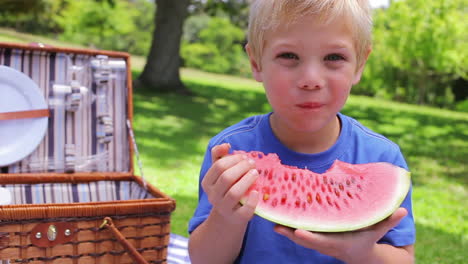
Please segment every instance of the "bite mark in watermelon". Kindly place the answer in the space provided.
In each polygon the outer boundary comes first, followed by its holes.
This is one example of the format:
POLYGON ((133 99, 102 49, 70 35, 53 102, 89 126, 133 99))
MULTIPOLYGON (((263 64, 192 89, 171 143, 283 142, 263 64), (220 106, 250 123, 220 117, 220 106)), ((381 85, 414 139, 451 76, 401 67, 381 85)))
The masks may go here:
POLYGON ((363 164, 351 164, 336 160, 329 170, 321 174, 315 173, 309 170, 281 164, 279 157, 271 153, 267 155, 256 151, 249 152, 235 151, 235 155, 241 153, 255 160, 259 176, 256 181, 245 194, 241 201, 243 203, 251 191, 255 190, 260 193, 260 200, 256 208, 255 214, 276 223, 294 228, 323 232, 339 232, 357 230, 377 223, 389 216, 399 207, 406 196, 410 187, 410 173, 404 169, 389 163, 382 162, 363 164))

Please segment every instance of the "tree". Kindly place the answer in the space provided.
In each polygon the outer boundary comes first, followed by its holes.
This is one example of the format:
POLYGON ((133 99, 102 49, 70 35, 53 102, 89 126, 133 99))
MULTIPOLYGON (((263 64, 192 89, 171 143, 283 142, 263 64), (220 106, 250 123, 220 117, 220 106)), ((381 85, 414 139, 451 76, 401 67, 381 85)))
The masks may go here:
POLYGON ((172 1, 168 0, 156 0, 155 29, 153 33, 153 38, 149 54, 143 71, 136 82, 136 86, 150 87, 158 91, 165 92, 175 92, 190 93, 183 84, 180 78, 179 69, 181 65, 180 54, 180 50, 183 27, 185 20, 189 14, 189 6, 193 14, 202 12, 214 15, 222 12, 228 15, 237 24, 244 26, 247 24, 247 9, 248 5, 247 0, 176 0, 172 1))
POLYGON ((187 93, 188 91, 181 81, 179 70, 181 63, 179 54, 183 25, 185 20, 188 15, 188 8, 191 0, 179 0, 173 1, 169 0, 156 0, 155 27, 151 46, 144 70, 137 80, 136 85, 152 88, 162 92, 178 92, 187 93))

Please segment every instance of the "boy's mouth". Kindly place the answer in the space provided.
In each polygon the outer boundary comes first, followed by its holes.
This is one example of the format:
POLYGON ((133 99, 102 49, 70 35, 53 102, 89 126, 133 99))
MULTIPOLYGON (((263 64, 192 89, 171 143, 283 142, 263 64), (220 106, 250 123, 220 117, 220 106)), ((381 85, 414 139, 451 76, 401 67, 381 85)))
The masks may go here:
POLYGON ((313 102, 303 102, 305 103, 296 104, 297 107, 304 109, 316 109, 320 108, 325 105, 323 103, 313 102))

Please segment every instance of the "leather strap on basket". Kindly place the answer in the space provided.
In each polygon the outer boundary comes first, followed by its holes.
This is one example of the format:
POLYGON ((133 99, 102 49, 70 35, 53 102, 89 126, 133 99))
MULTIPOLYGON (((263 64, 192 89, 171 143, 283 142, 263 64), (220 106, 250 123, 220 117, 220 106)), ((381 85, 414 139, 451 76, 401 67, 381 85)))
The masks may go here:
POLYGON ((115 226, 111 218, 107 216, 104 220, 103 225, 102 223, 101 228, 105 227, 111 231, 119 243, 126 249, 128 253, 135 263, 142 264, 149 264, 130 242, 129 243, 126 239, 115 226))
POLYGON ((32 118, 49 117, 49 109, 41 109, 37 110, 32 110, 22 111, 8 112, 0 113, 0 121, 2 120, 6 120, 25 119, 32 118))

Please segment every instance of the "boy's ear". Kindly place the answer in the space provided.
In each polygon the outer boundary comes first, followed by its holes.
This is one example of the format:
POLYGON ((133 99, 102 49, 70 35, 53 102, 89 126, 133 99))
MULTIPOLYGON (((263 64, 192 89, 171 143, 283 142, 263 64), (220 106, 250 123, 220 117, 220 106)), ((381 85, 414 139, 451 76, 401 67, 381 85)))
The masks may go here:
POLYGON ((370 46, 369 48, 364 55, 364 57, 357 69, 353 82, 353 86, 354 85, 358 84, 360 80, 364 69, 369 56, 372 50, 372 49, 370 46))
POLYGON ((255 58, 252 53, 251 49, 248 43, 245 46, 246 51, 249 57, 250 64, 251 66, 252 74, 255 80, 259 82, 262 82, 261 70, 259 66, 259 65, 255 59, 255 58))

